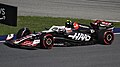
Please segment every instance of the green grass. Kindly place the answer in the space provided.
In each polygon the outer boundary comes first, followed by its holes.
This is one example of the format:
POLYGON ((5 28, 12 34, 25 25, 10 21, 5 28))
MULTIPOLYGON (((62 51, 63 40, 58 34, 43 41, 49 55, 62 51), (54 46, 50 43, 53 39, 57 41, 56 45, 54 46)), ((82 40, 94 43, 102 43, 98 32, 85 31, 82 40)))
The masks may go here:
MULTIPOLYGON (((93 21, 91 20, 87 20, 75 18, 63 18, 57 17, 59 18, 51 17, 47 17, 33 16, 18 16, 17 24, 18 22, 17 27, 14 27, 6 25, 0 24, 0 35, 8 34, 15 33, 21 28, 26 27, 30 28, 31 31, 35 31, 34 30, 38 32, 39 31, 41 31, 45 29, 45 27, 49 27, 48 28, 54 25, 64 25, 67 19, 68 20, 75 21, 81 23, 90 25, 88 24, 93 21)), ((116 28, 117 27, 120 27, 120 23, 115 23, 116 28)))

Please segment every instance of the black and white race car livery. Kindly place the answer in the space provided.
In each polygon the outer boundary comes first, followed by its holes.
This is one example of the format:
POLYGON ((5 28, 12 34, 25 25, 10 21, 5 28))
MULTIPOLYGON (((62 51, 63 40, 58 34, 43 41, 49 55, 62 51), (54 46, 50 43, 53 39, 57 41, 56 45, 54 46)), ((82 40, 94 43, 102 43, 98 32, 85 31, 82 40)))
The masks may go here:
POLYGON ((73 46, 78 45, 95 44, 100 44, 109 45, 113 42, 114 38, 113 29, 114 27, 112 23, 104 21, 99 20, 95 20, 97 21, 90 23, 90 27, 89 25, 82 24, 75 22, 67 21, 65 24, 65 26, 52 26, 50 29, 43 31, 35 33, 36 32, 32 33, 31 32, 28 28, 24 28, 20 29, 16 35, 14 36, 17 38, 13 39, 13 34, 10 38, 10 36, 7 37, 6 43, 16 46, 20 46, 21 48, 21 46, 30 47, 36 47, 49 48, 53 48, 51 47, 60 45, 65 46, 73 46))

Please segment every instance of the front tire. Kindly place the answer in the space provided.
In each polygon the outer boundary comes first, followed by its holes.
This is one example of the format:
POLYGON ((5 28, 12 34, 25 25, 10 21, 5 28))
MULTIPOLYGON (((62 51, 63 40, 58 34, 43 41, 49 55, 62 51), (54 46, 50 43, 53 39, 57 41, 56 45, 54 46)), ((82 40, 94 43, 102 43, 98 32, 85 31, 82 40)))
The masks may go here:
POLYGON ((53 46, 53 41, 54 43, 53 38, 54 37, 50 34, 43 34, 41 38, 42 43, 41 41, 41 47, 44 49, 51 49, 53 46))

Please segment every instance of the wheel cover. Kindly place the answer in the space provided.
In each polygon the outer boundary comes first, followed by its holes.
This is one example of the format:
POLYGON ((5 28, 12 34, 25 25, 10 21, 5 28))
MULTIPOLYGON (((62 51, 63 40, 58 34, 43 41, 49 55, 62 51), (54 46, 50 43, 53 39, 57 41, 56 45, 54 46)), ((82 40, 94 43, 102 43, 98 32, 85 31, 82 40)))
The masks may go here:
POLYGON ((44 48, 46 48, 51 49, 53 46, 53 38, 51 34, 48 34, 44 36, 43 43, 44 48))
POLYGON ((111 36, 113 35, 108 34, 107 36, 107 40, 110 41, 111 41, 113 37, 111 36))
POLYGON ((104 40, 105 44, 111 44, 114 39, 114 34, 111 32, 106 32, 104 35, 104 40))
POLYGON ((50 38, 49 38, 47 40, 46 38, 46 43, 49 47, 52 43, 52 39, 50 38))

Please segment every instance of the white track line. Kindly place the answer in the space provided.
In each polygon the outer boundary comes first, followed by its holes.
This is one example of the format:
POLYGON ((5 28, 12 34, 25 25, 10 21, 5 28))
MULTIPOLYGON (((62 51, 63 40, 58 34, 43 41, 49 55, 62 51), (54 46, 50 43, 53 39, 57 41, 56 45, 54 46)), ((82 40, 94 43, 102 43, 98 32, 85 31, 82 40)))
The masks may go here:
POLYGON ((114 33, 115 35, 120 34, 120 33, 114 33))
POLYGON ((0 43, 6 42, 4 41, 0 41, 0 43))

